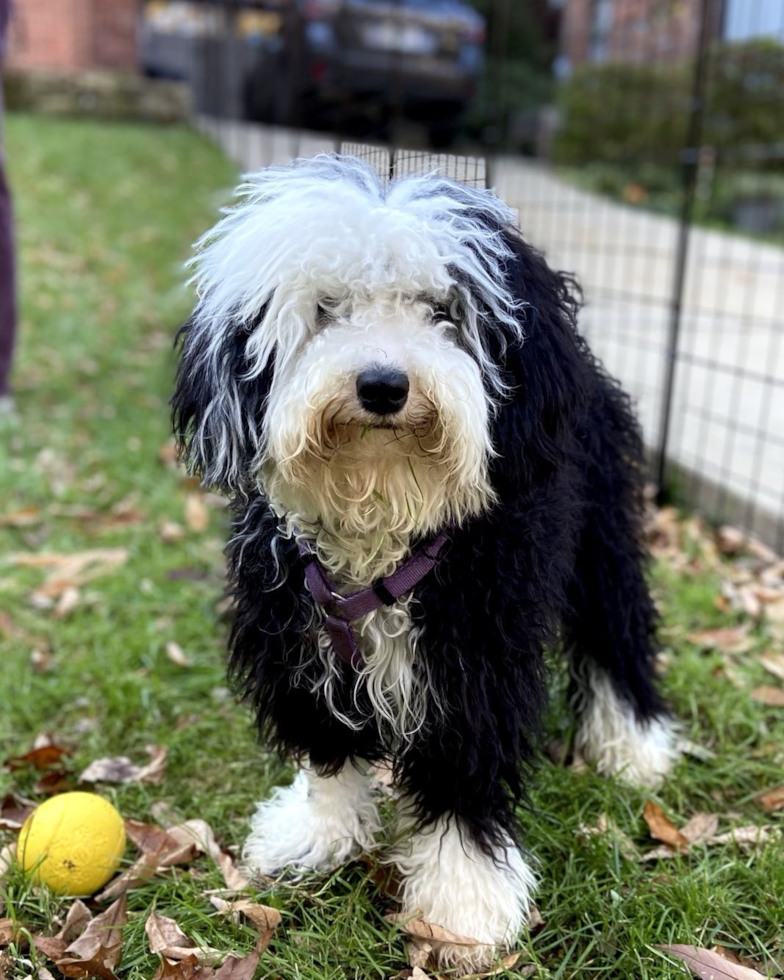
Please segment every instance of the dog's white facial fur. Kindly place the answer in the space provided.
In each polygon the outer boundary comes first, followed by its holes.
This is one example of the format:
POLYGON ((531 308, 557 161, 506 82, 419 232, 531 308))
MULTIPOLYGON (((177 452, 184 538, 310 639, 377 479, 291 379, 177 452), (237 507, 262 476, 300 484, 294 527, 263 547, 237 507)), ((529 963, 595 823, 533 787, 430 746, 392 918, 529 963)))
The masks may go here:
POLYGON ((487 194, 436 180, 404 180, 383 194, 373 171, 360 161, 337 163, 325 155, 299 167, 262 170, 241 187, 242 201, 201 241, 194 276, 200 299, 193 321, 194 337, 205 336, 214 397, 193 438, 197 449, 209 442, 205 481, 240 487, 250 453, 258 480, 275 508, 294 523, 317 526, 330 538, 330 555, 319 554, 342 580, 360 582, 385 573, 405 554, 411 534, 425 534, 486 508, 494 498, 486 475, 490 455, 489 420, 504 386, 497 361, 486 349, 487 338, 502 325, 509 336, 521 338, 521 306, 507 288, 503 265, 511 258, 500 230, 514 218, 507 207, 487 194), (389 418, 372 417, 357 400, 356 379, 363 370, 375 366, 405 371, 411 387, 405 409, 389 418), (237 382, 258 377, 274 362, 274 374, 262 423, 242 412, 237 382), (223 353, 227 335, 244 335, 245 379, 229 376, 223 353), (488 214, 499 230, 488 229, 488 214))

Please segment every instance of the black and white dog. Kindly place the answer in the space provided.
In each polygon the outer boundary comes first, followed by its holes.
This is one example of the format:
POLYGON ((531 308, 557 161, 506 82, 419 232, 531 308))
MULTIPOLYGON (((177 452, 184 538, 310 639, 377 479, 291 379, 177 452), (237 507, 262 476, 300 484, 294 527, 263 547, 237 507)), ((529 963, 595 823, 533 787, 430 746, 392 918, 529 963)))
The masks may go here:
POLYGON ((353 158, 320 156, 252 174, 240 189, 241 200, 199 244, 194 266, 199 305, 181 333, 182 356, 173 404, 176 430, 193 469, 234 497, 238 516, 228 555, 238 611, 232 635, 230 670, 266 738, 302 764, 294 783, 259 806, 245 850, 245 862, 259 873, 330 868, 372 846, 380 828, 368 767, 390 762, 399 791, 397 840, 388 853, 401 872, 403 907, 483 946, 440 945, 438 961, 463 973, 487 965, 525 924, 535 880, 518 839, 515 808, 526 796, 547 688, 544 651, 560 645, 570 660, 578 747, 600 772, 647 785, 660 781, 675 757, 672 725, 653 684, 655 611, 642 574, 642 445, 628 399, 593 357, 575 327, 577 304, 569 285, 516 232, 512 212, 492 194, 433 176, 399 180, 383 190, 372 168, 353 158))

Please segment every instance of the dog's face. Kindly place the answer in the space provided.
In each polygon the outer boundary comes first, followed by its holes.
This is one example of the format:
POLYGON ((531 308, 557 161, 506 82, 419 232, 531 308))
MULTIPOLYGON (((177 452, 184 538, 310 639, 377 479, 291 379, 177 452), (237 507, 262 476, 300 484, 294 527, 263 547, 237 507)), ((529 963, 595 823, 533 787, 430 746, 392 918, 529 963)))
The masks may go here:
POLYGON ((512 216, 495 197, 432 177, 401 181, 384 194, 373 171, 358 161, 319 157, 285 169, 262 171, 243 188, 244 202, 229 213, 201 243, 195 263, 200 302, 187 330, 175 408, 183 431, 192 424, 191 456, 208 481, 237 490, 259 484, 277 509, 352 532, 430 530, 484 509, 494 497, 486 474, 492 453, 491 420, 497 402, 506 395, 503 374, 487 340, 494 335, 494 349, 520 339, 521 304, 508 289, 503 267, 511 255, 502 232, 512 216))

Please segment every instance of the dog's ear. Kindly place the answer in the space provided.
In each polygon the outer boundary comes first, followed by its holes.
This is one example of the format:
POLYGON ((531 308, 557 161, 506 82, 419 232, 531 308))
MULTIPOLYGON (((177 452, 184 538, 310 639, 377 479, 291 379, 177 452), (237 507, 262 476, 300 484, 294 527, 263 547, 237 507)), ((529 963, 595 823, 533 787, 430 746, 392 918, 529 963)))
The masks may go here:
POLYGON ((213 319, 200 318, 198 310, 179 330, 176 341, 180 353, 175 392, 171 401, 173 426, 179 449, 191 472, 201 476, 204 483, 230 493, 244 493, 249 485, 261 444, 264 405, 270 386, 273 368, 270 362, 260 374, 251 371, 246 352, 249 330, 230 322, 215 323, 213 319))
POLYGON ((572 442, 595 376, 594 362, 586 343, 577 332, 576 319, 580 303, 579 288, 570 276, 551 270, 542 255, 526 243, 515 229, 507 228, 501 233, 509 253, 503 271, 508 291, 514 299, 518 312, 520 331, 514 334, 501 322, 486 340, 500 366, 509 397, 502 399, 494 424, 493 440, 498 456, 492 467, 494 485, 507 481, 515 488, 542 481, 557 467, 572 442))

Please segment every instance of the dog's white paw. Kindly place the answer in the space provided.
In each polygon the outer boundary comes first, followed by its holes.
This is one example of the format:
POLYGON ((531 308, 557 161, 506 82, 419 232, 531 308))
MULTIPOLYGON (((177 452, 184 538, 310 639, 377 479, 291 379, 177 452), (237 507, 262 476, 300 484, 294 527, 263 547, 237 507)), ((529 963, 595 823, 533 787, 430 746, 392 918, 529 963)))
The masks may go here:
POLYGON ((371 796, 369 778, 348 765, 338 776, 320 777, 302 769, 289 787, 277 789, 271 798, 259 805, 251 821, 251 833, 243 846, 242 863, 249 871, 258 875, 275 876, 289 866, 304 871, 329 871, 373 846, 373 837, 380 827, 376 806, 371 796))
POLYGON ((457 820, 441 820, 423 832, 416 832, 396 846, 390 857, 402 874, 402 901, 404 914, 422 913, 429 922, 457 935, 477 941, 480 945, 466 945, 433 941, 431 958, 438 967, 452 970, 456 976, 491 969, 503 953, 516 940, 526 921, 536 880, 520 851, 511 841, 492 857, 484 853, 466 831, 461 834, 457 820))
POLYGON ((635 716, 631 706, 620 699, 607 678, 598 675, 591 678, 590 695, 580 717, 576 740, 576 748, 588 762, 594 763, 600 775, 616 776, 633 785, 655 788, 660 784, 678 758, 676 722, 667 716, 656 717, 647 722, 640 722, 635 716))

